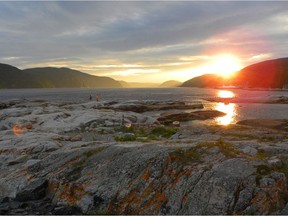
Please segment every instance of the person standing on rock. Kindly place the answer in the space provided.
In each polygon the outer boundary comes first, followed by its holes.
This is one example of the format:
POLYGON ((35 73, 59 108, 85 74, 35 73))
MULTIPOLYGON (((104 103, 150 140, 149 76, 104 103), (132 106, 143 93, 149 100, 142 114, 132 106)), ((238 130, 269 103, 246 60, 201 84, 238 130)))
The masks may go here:
POLYGON ((92 99, 92 95, 90 93, 90 97, 89 98, 91 102, 92 99))
POLYGON ((96 101, 99 101, 100 97, 99 95, 96 95, 96 101))

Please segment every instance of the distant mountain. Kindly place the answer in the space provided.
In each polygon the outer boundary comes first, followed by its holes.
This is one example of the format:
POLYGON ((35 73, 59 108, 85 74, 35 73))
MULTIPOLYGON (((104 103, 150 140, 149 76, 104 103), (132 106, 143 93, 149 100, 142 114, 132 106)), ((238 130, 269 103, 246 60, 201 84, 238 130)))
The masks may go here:
POLYGON ((34 88, 41 87, 41 85, 35 80, 33 76, 30 75, 25 73, 21 70, 15 67, 5 64, 0 64, 0 88, 34 88))
POLYGON ((171 87, 177 87, 181 85, 182 83, 178 81, 174 80, 171 80, 167 81, 159 85, 160 88, 171 87))
POLYGON ((111 78, 107 77, 95 76, 91 75, 67 68, 55 68, 51 67, 39 68, 33 68, 29 69, 21 70, 15 67, 5 64, 0 64, 0 88, 75 88, 119 88, 123 86, 117 81, 111 78))
POLYGON ((239 71, 234 75, 233 79, 228 80, 214 74, 210 74, 204 75, 197 77, 195 77, 183 83, 180 87, 214 87, 226 85, 231 85, 246 88, 284 88, 282 87, 288 88, 288 58, 281 58, 279 59, 269 60, 251 65, 246 67, 239 71))
POLYGON ((202 88, 207 87, 214 87, 219 86, 223 84, 223 78, 220 77, 220 76, 213 74, 207 74, 197 77, 195 77, 183 83, 180 87, 198 87, 202 88))
POLYGON ((288 79, 288 58, 280 58, 278 59, 270 60, 254 64, 246 67, 239 71, 236 75, 234 80, 234 84, 239 86, 253 88, 283 88, 286 84, 287 89, 288 79))
POLYGON ((75 87, 86 88, 118 88, 123 86, 119 82, 111 78, 107 77, 95 76, 80 72, 80 71, 69 69, 71 68, 63 68, 45 67, 43 68, 35 68, 27 69, 23 70, 23 72, 33 77, 40 83, 42 87, 47 88, 71 88, 75 87))
POLYGON ((133 82, 119 81, 122 86, 126 88, 155 88, 159 87, 159 84, 157 83, 149 83, 133 82))

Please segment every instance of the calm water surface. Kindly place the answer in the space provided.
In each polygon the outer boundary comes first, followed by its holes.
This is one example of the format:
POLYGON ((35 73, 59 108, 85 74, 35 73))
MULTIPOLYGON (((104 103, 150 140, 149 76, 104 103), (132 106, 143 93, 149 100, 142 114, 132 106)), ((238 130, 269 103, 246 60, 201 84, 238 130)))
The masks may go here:
POLYGON ((218 97, 235 97, 251 99, 275 97, 284 96, 288 97, 288 91, 255 91, 236 89, 227 91, 215 89, 189 88, 159 88, 111 89, 77 89, 18 89, 0 90, 0 101, 4 101, 16 99, 41 100, 46 100, 52 102, 66 102, 81 103, 89 101, 90 94, 95 99, 96 95, 100 96, 102 100, 109 101, 111 100, 121 102, 131 100, 183 100, 189 102, 194 102, 201 101, 204 105, 206 109, 215 109, 226 113, 226 116, 216 119, 215 123, 225 125, 236 122, 243 119, 260 118, 269 118, 288 119, 288 113, 287 111, 288 105, 282 104, 249 104, 241 103, 237 104, 231 103, 227 104, 221 103, 214 103, 205 101, 205 98, 218 97))

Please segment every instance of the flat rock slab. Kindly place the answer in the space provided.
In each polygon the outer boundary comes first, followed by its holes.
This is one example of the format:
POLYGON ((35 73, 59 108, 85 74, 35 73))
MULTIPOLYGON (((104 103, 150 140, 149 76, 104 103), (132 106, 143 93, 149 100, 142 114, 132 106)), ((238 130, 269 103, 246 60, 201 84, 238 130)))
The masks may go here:
POLYGON ((211 119, 217 117, 225 116, 226 114, 222 112, 215 110, 207 110, 205 111, 198 111, 187 113, 175 113, 168 115, 162 116, 157 119, 160 123, 167 124, 169 124, 173 122, 174 121, 181 121, 200 120, 204 120, 211 119))
POLYGON ((149 111, 154 111, 169 110, 174 109, 179 110, 198 109, 202 109, 204 108, 203 104, 192 104, 186 103, 182 101, 174 102, 169 101, 165 102, 158 102, 156 101, 148 103, 149 102, 141 102, 137 101, 139 102, 129 103, 123 103, 114 105, 108 108, 111 108, 115 110, 124 111, 130 111, 134 112, 141 113, 149 111))
POLYGON ((288 120, 278 119, 246 119, 248 120, 244 120, 237 122, 237 124, 242 125, 258 127, 270 128, 272 129, 287 130, 288 128, 288 120))

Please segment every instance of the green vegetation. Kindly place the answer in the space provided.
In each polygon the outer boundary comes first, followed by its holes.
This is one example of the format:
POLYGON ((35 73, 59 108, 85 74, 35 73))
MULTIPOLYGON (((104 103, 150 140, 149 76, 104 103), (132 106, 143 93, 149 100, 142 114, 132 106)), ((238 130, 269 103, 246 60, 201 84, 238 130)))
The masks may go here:
POLYGON ((256 183, 258 184, 260 183, 260 179, 264 176, 271 174, 272 172, 276 172, 283 173, 285 175, 286 179, 286 183, 288 184, 288 163, 287 163, 283 160, 281 160, 283 166, 279 167, 274 166, 270 167, 266 165, 259 165, 255 167, 257 168, 256 183))
POLYGON ((137 137, 137 136, 133 134, 133 135, 118 136, 116 136, 114 137, 115 141, 120 141, 124 142, 129 141, 135 141, 137 137))
POLYGON ((97 148, 89 150, 83 153, 84 157, 81 157, 80 160, 73 164, 73 166, 77 168, 82 167, 88 158, 104 150, 107 147, 97 147, 97 148))
POLYGON ((194 162, 201 161, 201 157, 205 154, 207 154, 209 149, 217 147, 221 153, 230 158, 240 156, 242 153, 236 148, 232 145, 221 140, 219 140, 215 142, 207 142, 201 143, 195 146, 188 149, 182 149, 178 148, 170 154, 171 157, 182 163, 194 162))
POLYGON ((116 136, 114 137, 115 141, 123 141, 121 142, 130 141, 135 141, 137 140, 141 142, 147 142, 151 140, 156 140, 160 138, 169 138, 178 131, 177 130, 177 129, 170 127, 162 126, 158 126, 151 129, 150 128, 138 127, 132 127, 128 128, 126 127, 122 127, 116 130, 116 131, 121 132, 127 134, 116 136))
POLYGON ((153 131, 149 132, 153 135, 160 137, 163 137, 168 138, 175 134, 178 131, 174 128, 173 128, 165 126, 159 126, 161 127, 157 127, 151 130, 153 131))
POLYGON ((236 157, 242 154, 241 153, 241 152, 231 144, 227 143, 220 139, 215 142, 208 142, 202 143, 197 145, 198 148, 205 148, 209 149, 214 147, 218 147, 221 153, 222 153, 227 157, 236 157))
POLYGON ((256 157, 256 158, 260 160, 264 160, 272 156, 272 154, 271 153, 266 151, 262 149, 258 149, 258 151, 256 157))
POLYGON ((266 175, 270 174, 270 173, 272 170, 269 166, 265 165, 260 165, 256 166, 257 170, 257 174, 258 173, 262 175, 266 175))
POLYGON ((104 150, 106 147, 100 147, 93 149, 86 152, 84 152, 84 155, 88 158, 104 150))
POLYGON ((236 138, 236 140, 240 140, 238 139, 245 140, 252 140, 257 138, 254 136, 254 135, 242 133, 224 133, 226 134, 222 134, 222 136, 230 136, 234 138, 236 138))
POLYGON ((201 155, 203 152, 202 150, 196 147, 191 147, 193 148, 186 149, 182 149, 178 148, 169 155, 174 159, 175 159, 180 162, 185 164, 189 162, 196 162, 201 160, 201 155))

